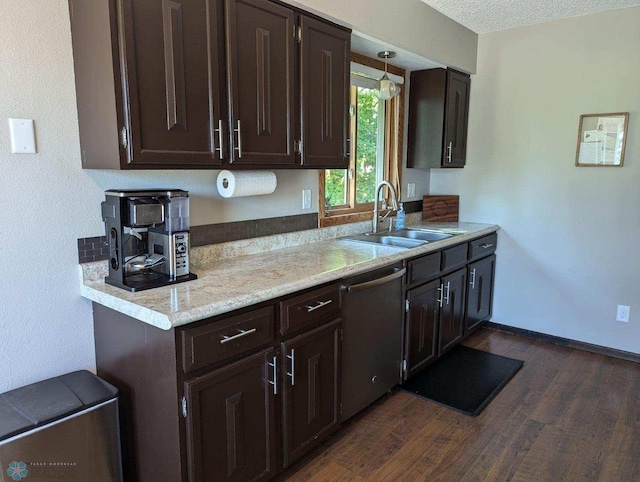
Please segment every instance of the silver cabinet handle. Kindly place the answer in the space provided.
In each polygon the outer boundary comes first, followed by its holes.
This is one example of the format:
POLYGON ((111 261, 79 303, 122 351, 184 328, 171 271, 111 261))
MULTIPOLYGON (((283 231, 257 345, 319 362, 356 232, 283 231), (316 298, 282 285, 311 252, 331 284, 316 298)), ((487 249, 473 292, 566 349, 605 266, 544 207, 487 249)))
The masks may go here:
POLYGON ((237 122, 237 128, 233 130, 238 133, 237 134, 238 138, 237 147, 233 148, 238 151, 238 159, 242 158, 242 145, 241 126, 241 122, 239 119, 237 122))
POLYGON ((329 299, 331 300, 323 301, 317 301, 317 304, 313 306, 309 305, 306 305, 307 311, 309 313, 310 313, 329 304, 333 302, 333 300, 329 299))
POLYGON ((447 148, 448 152, 447 157, 447 162, 450 163, 452 162, 452 142, 449 142, 449 144, 447 148))
POLYGON ((476 268, 474 268, 471 272, 471 279, 470 283, 471 289, 475 289, 476 272, 476 268))
POLYGON ((450 282, 447 282, 446 287, 446 294, 444 298, 446 302, 447 305, 449 305, 450 301, 450 282))
POLYGON ((295 384, 295 349, 291 348, 291 355, 287 355, 287 356, 291 361, 291 372, 287 372, 287 375, 291 377, 291 385, 294 386, 295 384))
POLYGON ((485 243, 487 244, 483 244, 482 243, 481 248, 486 249, 493 247, 495 245, 492 243, 485 243))
POLYGON ((218 147, 213 149, 216 151, 219 151, 219 155, 220 159, 224 159, 223 150, 223 122, 221 118, 218 122, 218 129, 214 129, 214 133, 217 132, 218 136, 218 147))
POLYGON ((386 283, 401 277, 406 273, 406 268, 395 268, 394 273, 374 280, 361 283, 353 285, 342 285, 341 290, 351 293, 375 287, 386 283))
POLYGON ((239 333, 235 335, 231 336, 227 336, 225 335, 221 338, 220 343, 220 344, 224 344, 226 343, 234 340, 251 334, 256 332, 258 330, 255 328, 248 330, 243 330, 239 329, 239 333))
POLYGON ((442 283, 438 289, 437 287, 437 290, 440 294, 439 298, 435 301, 439 304, 440 309, 441 308, 443 307, 444 295, 444 286, 442 283))
POLYGON ((277 364, 276 362, 277 358, 275 355, 272 360, 272 363, 268 363, 269 367, 273 367, 273 381, 268 381, 269 384, 273 385, 273 394, 277 396, 277 364))

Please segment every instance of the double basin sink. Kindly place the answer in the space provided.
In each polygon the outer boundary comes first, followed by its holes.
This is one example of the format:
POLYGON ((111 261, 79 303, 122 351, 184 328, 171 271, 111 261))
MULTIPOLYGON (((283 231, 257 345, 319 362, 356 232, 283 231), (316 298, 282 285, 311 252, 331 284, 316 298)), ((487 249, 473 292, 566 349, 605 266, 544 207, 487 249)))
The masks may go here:
POLYGON ((413 248, 422 246, 430 242, 438 241, 449 238, 459 233, 454 233, 431 230, 415 228, 408 228, 388 232, 370 233, 352 237, 346 238, 346 240, 393 246, 403 248, 413 248))

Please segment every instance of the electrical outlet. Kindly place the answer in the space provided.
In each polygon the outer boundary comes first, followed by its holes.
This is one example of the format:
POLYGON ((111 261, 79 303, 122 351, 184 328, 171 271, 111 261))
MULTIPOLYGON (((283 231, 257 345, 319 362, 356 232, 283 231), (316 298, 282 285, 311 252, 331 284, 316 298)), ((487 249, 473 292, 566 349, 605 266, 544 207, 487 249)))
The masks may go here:
POLYGON ((618 305, 617 310, 617 312, 616 321, 628 323, 629 322, 630 312, 630 306, 618 305))
POLYGON ((303 189, 302 192, 302 209, 311 209, 311 189, 303 189))
POLYGON ((408 183, 407 186, 407 197, 411 198, 414 197, 415 197, 415 190, 416 184, 414 183, 408 183))

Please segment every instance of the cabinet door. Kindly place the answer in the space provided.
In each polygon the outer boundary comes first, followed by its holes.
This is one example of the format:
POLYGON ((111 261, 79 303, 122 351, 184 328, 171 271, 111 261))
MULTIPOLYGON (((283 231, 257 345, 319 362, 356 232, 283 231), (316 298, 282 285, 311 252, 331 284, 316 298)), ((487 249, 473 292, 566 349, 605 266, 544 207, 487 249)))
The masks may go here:
POLYGON ((442 278, 443 292, 443 302, 440 315, 439 336, 439 356, 452 347, 462 339, 464 327, 466 275, 466 267, 447 276, 442 278))
POLYGON ((464 167, 465 163, 469 102, 470 79, 468 76, 449 70, 447 72, 447 89, 445 107, 445 123, 444 146, 442 167, 464 167))
POLYGON ((439 279, 411 290, 407 293, 410 307, 407 315, 406 338, 407 369, 404 375, 406 380, 437 357, 438 337, 438 322, 440 314, 439 298, 441 294, 441 284, 439 279))
POLYGON ((465 334, 469 332, 479 325, 480 322, 487 320, 491 317, 492 311, 492 306, 493 288, 496 256, 492 255, 468 266, 468 287, 467 302, 465 322, 465 334))
POLYGON ((221 52, 223 40, 219 0, 119 0, 118 24, 122 73, 122 91, 125 126, 121 127, 121 148, 128 167, 200 167, 220 164, 219 137, 215 131, 223 117, 220 76, 221 52))
POLYGON ((224 480, 237 481, 268 479, 275 475, 275 445, 274 400, 273 387, 268 381, 273 380, 275 360, 273 349, 249 357, 241 361, 185 383, 185 394, 187 401, 188 413, 186 426, 189 480, 196 481, 224 480))
POLYGON ((341 320, 339 319, 322 327, 283 343, 282 345, 284 424, 284 466, 286 467, 338 428, 340 374, 340 342, 341 320))
POLYGON ((350 67, 350 33, 340 28, 301 15, 300 19, 301 33, 300 61, 302 136, 302 164, 311 167, 336 168, 347 168, 346 142, 348 135, 348 122, 350 67))
POLYGON ((229 104, 229 129, 231 149, 230 160, 233 164, 264 166, 291 165, 295 163, 294 142, 296 126, 294 69, 295 55, 294 44, 295 20, 293 11, 265 0, 226 0, 227 65, 229 104))

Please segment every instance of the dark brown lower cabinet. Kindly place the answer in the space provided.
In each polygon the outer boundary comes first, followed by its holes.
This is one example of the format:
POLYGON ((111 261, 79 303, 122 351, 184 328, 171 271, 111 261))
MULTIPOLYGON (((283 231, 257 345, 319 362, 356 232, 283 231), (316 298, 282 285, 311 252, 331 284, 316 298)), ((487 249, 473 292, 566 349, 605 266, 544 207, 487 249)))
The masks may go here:
POLYGON ((339 424, 340 380, 340 342, 341 320, 338 319, 321 327, 282 343, 282 365, 281 374, 283 380, 284 448, 284 466, 286 467, 305 453, 337 428, 339 424))
POLYGON ((440 311, 440 327, 438 352, 439 356, 451 348, 462 339, 464 332, 465 300, 466 276, 466 268, 454 272, 442 278, 442 307, 440 311))
POLYGON ((185 396, 189 407, 186 425, 189 480, 198 482, 216 480, 234 481, 265 480, 275 475, 276 468, 275 433, 275 399, 270 381, 274 370, 269 364, 275 361, 274 349, 269 349, 240 361, 189 381, 185 382, 185 396))
POLYGON ((407 356, 406 360, 407 366, 404 376, 406 379, 414 374, 437 357, 438 341, 438 328, 440 312, 439 296, 441 285, 440 280, 436 280, 411 290, 407 294, 410 308, 407 314, 406 335, 405 345, 407 356))
POLYGON ((461 244, 412 259, 407 262, 407 277, 406 282, 409 288, 406 292, 405 344, 403 374, 403 381, 408 379, 436 360, 460 342, 483 322, 491 318, 496 257, 495 252, 497 241, 497 233, 492 233, 461 244))
POLYGON ((405 359, 406 365, 403 379, 407 379, 432 362, 462 340, 465 327, 465 306, 466 268, 454 272, 446 276, 407 291, 407 300, 409 304, 406 320, 405 359))
POLYGON ((468 265, 468 288, 466 312, 465 323, 465 334, 470 332, 480 325, 480 323, 490 318, 492 314, 492 303, 496 256, 493 255, 468 265))

